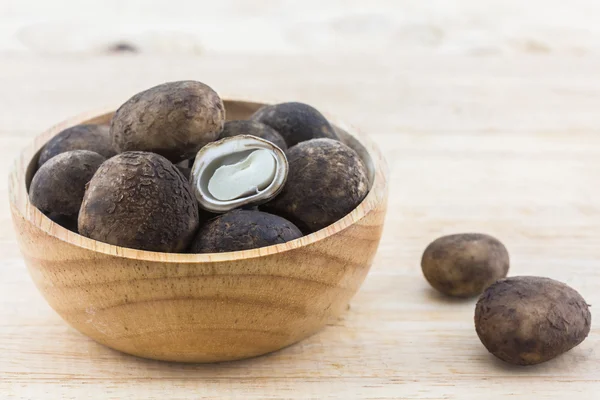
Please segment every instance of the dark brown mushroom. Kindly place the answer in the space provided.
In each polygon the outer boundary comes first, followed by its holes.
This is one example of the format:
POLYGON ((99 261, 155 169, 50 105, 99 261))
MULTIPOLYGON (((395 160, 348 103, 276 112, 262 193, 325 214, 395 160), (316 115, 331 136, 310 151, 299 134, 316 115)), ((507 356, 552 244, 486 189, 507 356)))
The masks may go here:
POLYGON ((338 138, 333 128, 324 116, 312 106, 303 103, 295 102, 290 102, 273 105, 268 105, 261 108, 249 118, 269 126, 279 133, 284 139, 289 148, 301 142, 318 138, 323 138, 338 139, 338 138))
POLYGON ((190 253, 211 253, 237 251, 263 247, 287 242, 302 236, 301 231, 292 223, 278 216, 255 210, 234 210, 211 220, 200 229, 190 248, 190 253))
POLYGON ((306 233, 319 230, 339 220, 356 208, 368 193, 368 182, 366 169, 362 161, 354 150, 338 141, 330 139, 314 139, 302 142, 288 149, 286 153, 289 165, 288 178, 283 190, 278 196, 263 205, 262 209, 290 220, 306 233))
POLYGON ((165 252, 179 252, 185 250, 194 236, 199 224, 198 205, 191 191, 188 181, 174 165, 165 158, 156 154, 144 152, 124 152, 106 161, 98 170, 90 182, 81 207, 78 223, 79 234, 107 243, 119 246, 145 250, 165 252))
POLYGON ((116 112, 112 120, 110 131, 113 145, 119 152, 130 151, 145 151, 160 154, 175 163, 194 157, 198 150, 208 143, 217 140, 222 130, 225 119, 225 109, 222 101, 214 90, 201 82, 191 81, 180 81, 162 84, 137 94, 122 105, 116 112))

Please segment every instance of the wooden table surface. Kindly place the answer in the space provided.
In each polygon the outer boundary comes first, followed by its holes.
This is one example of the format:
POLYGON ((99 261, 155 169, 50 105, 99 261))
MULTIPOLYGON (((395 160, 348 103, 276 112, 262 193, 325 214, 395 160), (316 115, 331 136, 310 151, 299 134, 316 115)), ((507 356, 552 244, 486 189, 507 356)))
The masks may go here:
MULTIPOLYGON (((0 39, 0 184, 0 395, 4 399, 105 399, 274 398, 473 399, 597 399, 600 395, 600 295, 600 55, 600 39, 564 27, 526 40, 524 47, 490 47, 498 52, 439 45, 434 49, 425 42, 407 50, 276 52, 270 48, 258 55, 235 51, 189 52, 189 46, 173 55, 160 49, 132 54, 67 48, 77 42, 71 37, 64 55, 52 47, 45 54, 31 43, 31 29, 26 51, 0 39), (283 98, 308 102, 355 125, 371 135, 386 154, 391 174, 388 218, 380 248, 369 276, 347 312, 317 335, 277 353, 245 361, 211 365, 182 365, 139 359, 105 348, 68 327, 47 305, 29 278, 12 230, 6 191, 8 170, 14 157, 33 137, 47 127, 77 113, 122 102, 132 94, 157 83, 178 79, 197 79, 208 83, 225 96, 283 98), (576 288, 593 307, 592 331, 586 341, 564 356, 536 367, 514 368, 494 359, 479 342, 473 326, 474 300, 447 300, 431 290, 420 273, 420 257, 426 245, 440 235, 468 231, 488 232, 504 241, 511 255, 511 275, 543 275, 562 281, 576 288), (555 42, 543 42, 543 38, 561 38, 555 42), (585 36, 588 41, 568 40, 585 36)), ((588 6, 580 14, 592 11, 594 2, 574 1, 588 6)), ((490 39, 491 44, 506 44, 512 41, 490 39)), ((43 31, 33 38, 44 41, 43 31)))

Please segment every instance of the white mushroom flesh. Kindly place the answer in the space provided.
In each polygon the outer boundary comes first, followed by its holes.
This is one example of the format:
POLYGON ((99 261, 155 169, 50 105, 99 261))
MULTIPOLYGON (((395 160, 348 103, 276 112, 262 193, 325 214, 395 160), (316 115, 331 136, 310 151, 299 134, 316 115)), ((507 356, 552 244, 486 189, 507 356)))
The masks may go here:
POLYGON ((201 207, 211 212, 222 213, 244 206, 262 204, 275 196, 283 189, 288 173, 288 163, 284 152, 278 147, 272 143, 263 139, 248 135, 242 135, 227 138, 208 144, 199 151, 192 167, 190 181, 196 197, 201 207))
POLYGON ((219 200, 231 200, 253 194, 257 194, 269 186, 275 176, 277 165, 271 151, 264 149, 260 149, 251 152, 245 159, 233 164, 225 164, 217 168, 208 183, 208 190, 213 197, 219 200))

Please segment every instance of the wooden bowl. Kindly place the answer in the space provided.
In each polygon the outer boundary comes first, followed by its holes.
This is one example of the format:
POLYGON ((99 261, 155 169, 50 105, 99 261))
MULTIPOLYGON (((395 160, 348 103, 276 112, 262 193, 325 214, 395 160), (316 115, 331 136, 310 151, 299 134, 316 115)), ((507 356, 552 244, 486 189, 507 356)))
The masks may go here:
MULTIPOLYGON (((113 111, 82 115, 57 125, 40 135, 20 155, 10 175, 9 192, 12 216, 21 250, 34 282, 52 308, 75 329, 104 345, 129 354, 152 359, 188 362, 212 362, 241 359, 271 352, 295 343, 323 328, 329 319, 343 311, 367 275, 379 243, 387 204, 386 165, 378 149, 366 137, 347 133, 339 123, 335 127, 347 143, 359 151, 369 168, 372 188, 365 200, 346 217, 319 231, 291 242, 258 249, 218 254, 175 254, 144 251, 110 245, 81 236, 55 224, 29 202, 27 190, 35 169, 40 149, 51 138, 64 129, 82 123, 109 124, 113 111)), ((225 102, 228 119, 245 119, 264 104, 231 100, 225 102)))

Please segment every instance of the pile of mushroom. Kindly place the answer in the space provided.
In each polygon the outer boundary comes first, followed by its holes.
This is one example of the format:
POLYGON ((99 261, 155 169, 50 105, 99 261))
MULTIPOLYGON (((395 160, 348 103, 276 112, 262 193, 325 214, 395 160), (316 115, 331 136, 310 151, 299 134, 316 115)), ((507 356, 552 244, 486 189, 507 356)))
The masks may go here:
POLYGON ((39 168, 30 185, 30 201, 54 221, 82 235, 110 244, 144 250, 167 252, 220 252, 244 250, 283 243, 324 228, 342 218, 359 205, 369 191, 367 169, 357 152, 340 141, 337 131, 319 111, 306 104, 294 102, 264 106, 247 120, 227 121, 224 104, 216 92, 205 84, 193 81, 182 81, 162 84, 134 95, 117 110, 109 127, 97 125, 81 125, 62 131, 42 148, 38 162, 39 168))

